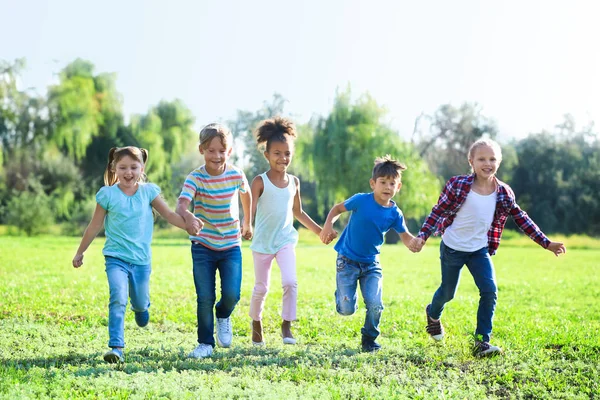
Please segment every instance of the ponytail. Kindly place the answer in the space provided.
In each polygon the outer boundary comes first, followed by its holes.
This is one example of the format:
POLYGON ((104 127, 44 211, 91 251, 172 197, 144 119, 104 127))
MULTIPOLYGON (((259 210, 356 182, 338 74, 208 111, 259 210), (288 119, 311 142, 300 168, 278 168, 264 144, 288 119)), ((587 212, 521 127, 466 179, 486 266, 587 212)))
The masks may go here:
POLYGON ((106 186, 110 186, 114 185, 117 181, 117 177, 114 171, 114 164, 113 166, 114 159, 114 155, 118 148, 114 147, 109 150, 108 160, 106 168, 104 174, 104 183, 106 186))

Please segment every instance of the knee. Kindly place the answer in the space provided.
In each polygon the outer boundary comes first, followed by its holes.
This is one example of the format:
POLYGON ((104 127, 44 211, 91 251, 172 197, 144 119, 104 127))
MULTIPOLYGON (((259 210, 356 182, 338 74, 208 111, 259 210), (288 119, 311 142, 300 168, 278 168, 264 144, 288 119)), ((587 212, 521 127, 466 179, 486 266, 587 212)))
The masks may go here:
POLYGON ((444 301, 447 302, 451 301, 454 297, 457 290, 453 287, 442 286, 440 289, 441 294, 444 301))
POLYGON ((266 285, 262 283, 256 283, 253 290, 253 295, 255 296, 262 297, 266 297, 269 291, 269 286, 266 285))
POLYGON ((282 283, 282 287, 284 291, 286 291, 293 290, 291 291, 297 290, 297 285, 298 287, 297 280, 290 280, 288 281, 283 281, 282 283))
POLYGON ((374 312, 378 314, 381 314, 384 309, 384 307, 382 303, 378 300, 366 300, 365 303, 367 311, 368 312, 374 312))
POLYGON ((356 304, 353 300, 346 296, 344 296, 336 300, 336 308, 337 312, 341 315, 347 316, 352 315, 356 312, 357 308, 356 304))
POLYGON ((490 301, 496 301, 497 299, 497 291, 495 287, 493 288, 488 288, 490 289, 483 291, 485 290, 480 291, 480 297, 483 299, 490 301))
POLYGON ((197 304, 199 308, 207 308, 212 309, 215 303, 216 299, 214 296, 197 296, 197 304))

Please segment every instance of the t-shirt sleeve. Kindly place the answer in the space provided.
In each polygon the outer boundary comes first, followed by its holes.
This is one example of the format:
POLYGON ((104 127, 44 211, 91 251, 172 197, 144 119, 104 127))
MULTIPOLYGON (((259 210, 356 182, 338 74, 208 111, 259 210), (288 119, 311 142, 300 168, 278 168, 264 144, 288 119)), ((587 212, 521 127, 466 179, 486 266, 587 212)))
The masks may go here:
POLYGON ((396 207, 397 213, 397 215, 393 226, 392 227, 395 231, 399 233, 403 233, 408 231, 402 211, 396 207))
POLYGON ((240 170, 241 178, 239 189, 240 193, 248 193, 249 189, 249 185, 248 181, 244 172, 240 170))
POLYGON ((359 205, 361 200, 364 196, 364 195, 365 194, 359 193, 352 196, 344 202, 344 207, 349 211, 353 211, 357 209, 359 205))
POLYGON ((187 177, 185 181, 181 192, 179 196, 179 198, 185 198, 191 201, 193 201, 197 191, 197 186, 196 181, 193 176, 191 172, 187 177))
POLYGON ((150 202, 150 203, 161 193, 161 189, 155 184, 153 183, 149 183, 145 185, 147 186, 148 197, 150 202))
POLYGON ((110 203, 110 198, 109 187, 105 186, 104 186, 97 192, 96 197, 96 201, 103 209, 108 210, 110 203))

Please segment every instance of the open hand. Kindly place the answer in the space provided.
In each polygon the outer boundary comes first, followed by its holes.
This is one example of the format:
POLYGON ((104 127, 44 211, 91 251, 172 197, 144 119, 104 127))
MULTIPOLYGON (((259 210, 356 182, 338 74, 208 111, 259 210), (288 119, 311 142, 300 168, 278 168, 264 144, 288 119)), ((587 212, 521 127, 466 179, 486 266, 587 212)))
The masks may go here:
POLYGON ((564 244, 560 242, 551 242, 546 249, 554 253, 557 257, 561 255, 566 253, 566 248, 564 244))

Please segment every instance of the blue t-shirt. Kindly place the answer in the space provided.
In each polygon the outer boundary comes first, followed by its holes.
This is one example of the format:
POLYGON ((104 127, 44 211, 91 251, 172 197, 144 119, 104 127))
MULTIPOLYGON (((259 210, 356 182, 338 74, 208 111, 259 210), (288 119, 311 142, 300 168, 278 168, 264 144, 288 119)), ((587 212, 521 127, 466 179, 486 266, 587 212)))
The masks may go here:
POLYGON ((104 223, 106 239, 103 251, 103 255, 117 258, 136 265, 147 265, 151 263, 151 243, 153 231, 154 219, 151 203, 160 194, 160 189, 157 185, 150 183, 140 183, 135 194, 131 196, 124 194, 117 184, 110 186, 103 186, 96 195, 96 202, 107 211, 104 223))
POLYGON ((391 201, 391 206, 385 207, 376 202, 373 193, 359 193, 344 201, 344 207, 351 212, 349 221, 334 248, 338 253, 356 262, 371 263, 379 260, 380 249, 384 241, 384 234, 392 228, 400 234, 407 231, 402 212, 397 206, 395 202, 391 201))

